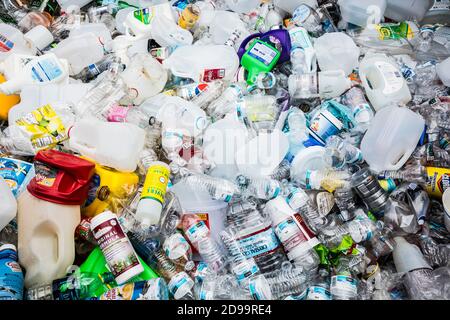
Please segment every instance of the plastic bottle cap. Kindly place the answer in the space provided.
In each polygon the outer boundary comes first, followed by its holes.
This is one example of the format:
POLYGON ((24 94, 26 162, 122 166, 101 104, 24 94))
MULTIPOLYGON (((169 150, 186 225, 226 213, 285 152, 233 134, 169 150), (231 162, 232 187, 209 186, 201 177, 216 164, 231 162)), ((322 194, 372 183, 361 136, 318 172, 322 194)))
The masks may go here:
POLYGON ((3 250, 9 250, 7 249, 13 250, 17 252, 17 249, 15 245, 11 244, 4 244, 0 246, 0 251, 3 250))
POLYGON ((33 28, 24 35, 25 39, 29 41, 33 44, 40 50, 44 49, 52 43, 53 43, 54 39, 54 38, 51 32, 45 27, 41 25, 39 25, 33 28))
POLYGON ((414 270, 426 268, 428 269, 432 269, 430 265, 426 261, 418 247, 408 242, 402 237, 395 237, 395 246, 393 254, 394 263, 398 272, 401 273, 408 272, 414 270))

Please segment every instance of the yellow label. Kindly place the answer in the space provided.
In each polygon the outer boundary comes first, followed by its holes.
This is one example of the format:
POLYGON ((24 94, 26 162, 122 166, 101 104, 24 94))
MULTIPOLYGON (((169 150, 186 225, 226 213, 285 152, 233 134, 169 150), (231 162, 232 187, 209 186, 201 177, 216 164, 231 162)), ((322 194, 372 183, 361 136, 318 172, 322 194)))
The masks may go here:
POLYGON ((160 165, 153 165, 148 169, 141 195, 141 199, 148 198, 153 199, 163 204, 164 198, 166 192, 169 179, 170 171, 166 166, 160 165))
POLYGON ((426 167, 428 179, 427 180, 427 191, 429 195, 440 198, 445 190, 449 187, 450 183, 450 168, 426 167))
POLYGON ((65 128, 61 119, 50 105, 46 105, 37 109, 17 120, 16 123, 20 128, 28 134, 33 147, 37 151, 47 149, 52 147, 68 138, 65 128))

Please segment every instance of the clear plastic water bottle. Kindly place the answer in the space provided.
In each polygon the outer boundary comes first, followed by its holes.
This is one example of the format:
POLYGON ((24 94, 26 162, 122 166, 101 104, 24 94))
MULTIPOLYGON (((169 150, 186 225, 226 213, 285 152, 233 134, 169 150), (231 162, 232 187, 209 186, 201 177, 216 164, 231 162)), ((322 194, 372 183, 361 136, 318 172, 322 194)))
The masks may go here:
POLYGON ((343 168, 346 164, 359 164, 364 162, 361 150, 357 148, 350 143, 338 136, 334 135, 327 138, 326 141, 326 150, 325 154, 324 159, 329 165, 335 168, 339 169, 343 168))
POLYGON ((206 191, 210 194, 213 199, 228 202, 232 199, 233 196, 239 193, 237 186, 228 180, 209 176, 204 174, 193 174, 183 179, 186 183, 188 185, 195 189, 200 189, 206 191))
POLYGON ((268 177, 251 178, 241 174, 236 177, 236 183, 241 191, 241 195, 246 198, 250 197, 254 197, 258 199, 267 200, 273 199, 278 196, 281 191, 281 185, 279 181, 268 177))
POLYGON ((273 299, 277 300, 284 299, 290 296, 302 296, 306 295, 308 287, 308 280, 302 268, 295 267, 289 263, 284 263, 279 270, 274 271, 269 273, 265 273, 264 276, 267 279, 273 299))
POLYGON ((330 292, 333 300, 356 300, 358 297, 358 280, 354 276, 351 271, 350 264, 350 258, 346 256, 342 256, 339 261, 338 265, 334 271, 334 275, 331 277, 330 292))

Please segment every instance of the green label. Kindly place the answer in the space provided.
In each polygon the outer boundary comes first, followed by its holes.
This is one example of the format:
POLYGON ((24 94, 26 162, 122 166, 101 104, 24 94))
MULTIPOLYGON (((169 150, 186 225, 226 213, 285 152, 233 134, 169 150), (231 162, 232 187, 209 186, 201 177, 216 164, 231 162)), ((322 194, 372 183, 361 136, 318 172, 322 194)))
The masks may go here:
POLYGON ((146 8, 142 9, 134 11, 134 17, 141 22, 146 25, 149 25, 153 19, 154 15, 153 12, 150 11, 150 8, 146 8))
POLYGON ((412 31, 407 22, 402 22, 398 23, 390 23, 380 24, 376 27, 379 33, 379 37, 381 40, 396 39, 394 40, 401 39, 410 39, 414 36, 413 35, 412 31))

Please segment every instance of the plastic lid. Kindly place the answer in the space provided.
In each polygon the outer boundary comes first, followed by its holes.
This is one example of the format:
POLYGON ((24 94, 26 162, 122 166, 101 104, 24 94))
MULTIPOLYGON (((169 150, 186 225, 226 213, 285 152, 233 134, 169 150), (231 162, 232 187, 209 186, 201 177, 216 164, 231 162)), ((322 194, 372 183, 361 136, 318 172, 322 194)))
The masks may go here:
POLYGON ((30 182, 27 187, 28 191, 37 198, 51 202, 66 205, 82 205, 87 198, 90 180, 94 173, 95 164, 89 161, 85 160, 73 155, 54 150, 39 151, 35 158, 35 165, 36 175, 30 182))
POLYGON ((420 250, 417 246, 409 243, 402 237, 394 237, 395 245, 393 255, 394 263, 398 272, 401 273, 408 272, 413 270, 426 268, 428 269, 432 269, 430 265, 427 263, 420 250))
POLYGON ((0 246, 0 251, 3 250, 12 250, 17 252, 17 249, 15 245, 11 244, 4 244, 0 246))
POLYGON ((54 40, 54 38, 51 32, 45 27, 41 25, 37 25, 37 26, 33 28, 24 35, 25 39, 29 41, 35 45, 39 50, 42 50, 51 44, 54 40))

